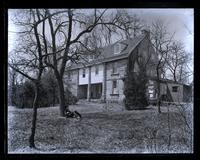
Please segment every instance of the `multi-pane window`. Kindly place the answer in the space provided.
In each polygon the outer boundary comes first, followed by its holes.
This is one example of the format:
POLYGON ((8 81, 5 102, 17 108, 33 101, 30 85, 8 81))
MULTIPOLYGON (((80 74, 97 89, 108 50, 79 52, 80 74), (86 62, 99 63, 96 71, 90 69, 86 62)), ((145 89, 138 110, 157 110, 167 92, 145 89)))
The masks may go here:
POLYGON ((97 75, 99 72, 99 66, 97 66, 99 65, 95 66, 95 74, 97 75))
POLYGON ((149 98, 154 98, 155 96, 155 90, 153 84, 152 86, 153 81, 149 81, 150 86, 149 84, 148 88, 149 98))
POLYGON ((173 86, 172 88, 172 92, 177 92, 178 90, 178 86, 173 86))
POLYGON ((83 79, 85 76, 85 69, 84 67, 82 74, 83 79))
POLYGON ((112 94, 117 94, 117 80, 114 80, 112 86, 112 94))
POLYGON ((113 82, 113 88, 117 88, 117 81, 115 79, 113 82))
POLYGON ((155 90, 151 89, 149 91, 149 97, 152 98, 154 97, 154 91, 155 90))
POLYGON ((115 61, 112 65, 112 73, 117 73, 117 63, 115 61))

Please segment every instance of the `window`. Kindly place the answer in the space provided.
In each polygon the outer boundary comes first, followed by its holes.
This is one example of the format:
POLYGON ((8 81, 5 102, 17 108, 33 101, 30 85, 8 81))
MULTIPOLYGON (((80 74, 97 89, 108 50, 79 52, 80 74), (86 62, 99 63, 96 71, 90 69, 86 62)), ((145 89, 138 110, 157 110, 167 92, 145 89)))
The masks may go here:
POLYGON ((135 70, 133 70, 136 74, 139 70, 139 66, 137 60, 134 64, 134 68, 133 69, 135 70))
POLYGON ((155 92, 153 90, 149 90, 149 93, 152 94, 155 92))
POLYGON ((142 59, 143 59, 141 55, 139 55, 138 58, 139 65, 140 64, 142 63, 142 59))
POLYGON ((99 72, 99 66, 95 66, 95 74, 97 75, 99 72))
POLYGON ((178 90, 178 86, 173 86, 172 88, 172 92, 177 92, 178 90))
POLYGON ((155 86, 152 85, 148 86, 149 91, 150 90, 155 88, 153 87, 155 86))
POLYGON ((153 98, 154 97, 153 93, 150 93, 149 96, 149 98, 153 98))
POLYGON ((115 43, 114 50, 114 54, 116 54, 120 53, 120 44, 118 42, 116 45, 115 43))
MULTIPOLYGON (((148 90, 149 94, 149 98, 154 98, 155 93, 154 95, 154 89, 153 88, 149 88, 149 92, 148 90)), ((152 87, 152 86, 151 85, 151 87, 152 87)))
POLYGON ((115 79, 113 82, 113 89, 117 88, 117 81, 115 79))
POLYGON ((85 75, 85 69, 83 69, 82 76, 84 79, 85 75))
POLYGON ((112 65, 112 73, 117 73, 117 63, 115 61, 112 65))
POLYGON ((112 81, 112 94, 110 95, 115 96, 119 96, 119 93, 117 87, 117 80, 113 80, 115 81, 112 81))

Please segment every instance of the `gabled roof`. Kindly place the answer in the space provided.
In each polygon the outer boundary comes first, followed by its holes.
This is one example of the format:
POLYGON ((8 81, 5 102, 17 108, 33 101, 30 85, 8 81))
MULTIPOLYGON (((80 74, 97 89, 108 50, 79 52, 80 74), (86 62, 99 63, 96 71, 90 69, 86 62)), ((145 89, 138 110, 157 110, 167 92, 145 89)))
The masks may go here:
POLYGON ((72 69, 82 68, 85 64, 85 66, 90 66, 95 64, 99 64, 105 62, 113 61, 121 59, 128 58, 128 57, 136 47, 145 37, 145 36, 146 35, 142 34, 138 36, 137 37, 121 41, 116 42, 113 44, 107 46, 102 49, 101 48, 101 53, 98 58, 89 62, 85 62, 85 63, 83 66, 83 63, 74 64, 69 68, 72 69), (119 53, 118 54, 114 54, 114 46, 118 43, 120 43, 125 44, 125 48, 119 53))

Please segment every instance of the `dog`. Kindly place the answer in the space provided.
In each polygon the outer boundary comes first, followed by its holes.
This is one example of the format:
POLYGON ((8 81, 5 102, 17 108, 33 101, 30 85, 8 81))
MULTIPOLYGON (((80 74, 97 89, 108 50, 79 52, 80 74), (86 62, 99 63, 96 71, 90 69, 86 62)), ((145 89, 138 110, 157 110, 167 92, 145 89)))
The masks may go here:
POLYGON ((75 111, 71 111, 67 109, 66 108, 65 113, 66 118, 78 118, 78 119, 82 118, 81 114, 79 112, 75 111))

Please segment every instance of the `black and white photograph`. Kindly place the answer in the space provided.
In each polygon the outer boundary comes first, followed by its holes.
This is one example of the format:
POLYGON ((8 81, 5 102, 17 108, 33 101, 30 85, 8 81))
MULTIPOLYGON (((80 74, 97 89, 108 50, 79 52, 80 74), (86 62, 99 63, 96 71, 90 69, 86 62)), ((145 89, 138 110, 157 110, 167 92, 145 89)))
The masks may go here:
POLYGON ((8 64, 7 71, 8 75, 7 90, 7 98, 8 102, 7 111, 7 146, 8 154, 143 154, 155 154, 194 153, 194 115, 193 110, 194 40, 194 9, 190 8, 97 8, 53 8, 27 8, 25 9, 8 9, 8 55, 7 60, 8 64))

